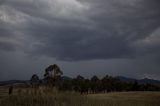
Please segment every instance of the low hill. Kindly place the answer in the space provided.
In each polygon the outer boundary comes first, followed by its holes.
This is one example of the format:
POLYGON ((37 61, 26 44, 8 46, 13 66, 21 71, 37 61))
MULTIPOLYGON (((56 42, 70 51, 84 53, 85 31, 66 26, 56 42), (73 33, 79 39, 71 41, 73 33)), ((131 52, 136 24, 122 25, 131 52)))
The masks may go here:
POLYGON ((150 78, 138 79, 130 78, 122 76, 117 76, 116 78, 120 79, 120 81, 128 83, 134 83, 132 82, 136 81, 140 84, 149 84, 160 85, 160 81, 159 80, 149 79, 150 78))

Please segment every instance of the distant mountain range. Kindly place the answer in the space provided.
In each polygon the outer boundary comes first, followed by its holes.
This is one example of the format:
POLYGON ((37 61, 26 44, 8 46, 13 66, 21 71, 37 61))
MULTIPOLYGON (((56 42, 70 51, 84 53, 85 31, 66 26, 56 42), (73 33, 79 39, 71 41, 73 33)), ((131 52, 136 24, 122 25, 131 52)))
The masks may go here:
MULTIPOLYGON (((6 85, 10 84, 23 83, 29 83, 31 81, 27 80, 7 80, 5 81, 0 81, 0 85, 6 85)), ((67 76, 63 76, 62 79, 65 80, 71 80, 72 78, 67 76)))
POLYGON ((0 85, 5 85, 18 83, 24 83, 29 81, 25 80, 27 81, 21 80, 9 80, 5 81, 0 81, 0 85))
POLYGON ((150 78, 139 79, 129 78, 122 76, 117 76, 116 78, 120 79, 120 81, 128 83, 132 83, 136 80, 139 84, 149 84, 160 85, 160 81, 159 80, 149 79, 150 78))
MULTIPOLYGON (((120 81, 128 83, 132 83, 136 80, 139 84, 149 84, 160 85, 160 81, 158 80, 150 79, 146 78, 142 79, 138 79, 130 78, 122 76, 118 76, 114 78, 118 78, 120 81)), ((27 83, 30 81, 28 80, 10 80, 6 81, 0 81, 0 85, 14 84, 17 83, 27 83)), ((72 78, 67 76, 63 76, 62 79, 67 80, 71 80, 72 78)))
POLYGON ((72 80, 72 78, 67 76, 63 76, 62 79, 65 80, 72 80))

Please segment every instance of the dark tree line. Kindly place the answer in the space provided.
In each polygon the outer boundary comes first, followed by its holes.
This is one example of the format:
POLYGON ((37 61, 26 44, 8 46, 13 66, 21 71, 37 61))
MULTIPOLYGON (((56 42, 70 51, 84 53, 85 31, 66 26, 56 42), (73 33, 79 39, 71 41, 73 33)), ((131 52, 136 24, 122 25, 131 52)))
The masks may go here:
POLYGON ((63 80, 62 85, 58 87, 60 89, 58 90, 71 91, 75 91, 83 93, 101 93, 114 92, 131 91, 160 91, 160 86, 148 84, 138 84, 138 82, 136 81, 132 83, 126 83, 122 82, 118 79, 111 76, 106 75, 106 76, 101 79, 100 79, 96 76, 94 76, 90 79, 86 79, 83 77, 79 75, 78 77, 77 75, 77 77, 70 80, 63 80))
POLYGON ((55 87, 60 90, 63 91, 74 91, 82 93, 102 93, 113 92, 130 91, 160 91, 160 86, 148 84, 138 84, 138 82, 136 81, 132 83, 126 83, 122 82, 118 79, 107 75, 100 79, 96 76, 94 76, 89 79, 84 78, 84 77, 79 75, 75 78, 71 79, 66 79, 62 77, 63 73, 59 67, 58 65, 54 64, 49 66, 45 69, 44 78, 43 80, 40 80, 38 76, 35 73, 31 78, 31 85, 34 87, 39 85, 43 85, 51 87, 55 87))

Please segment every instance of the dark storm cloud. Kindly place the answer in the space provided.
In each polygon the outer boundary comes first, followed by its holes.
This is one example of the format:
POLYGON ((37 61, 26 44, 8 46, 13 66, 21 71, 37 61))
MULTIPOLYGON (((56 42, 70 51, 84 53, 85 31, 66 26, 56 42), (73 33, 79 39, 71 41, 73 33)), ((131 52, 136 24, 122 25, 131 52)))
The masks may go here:
MULTIPOLYGON (((160 60, 160 33, 160 5, 159 7, 160 1, 158 0, 44 0, 2 0, 0 3, 0 55, 2 51, 3 52, 16 52, 15 57, 19 58, 17 53, 25 53, 20 57, 25 60, 24 54, 33 57, 39 57, 44 56, 67 62, 74 61, 78 62, 77 67, 86 64, 84 63, 79 63, 79 60, 84 61, 91 61, 92 65, 98 64, 97 60, 107 60, 99 63, 108 64, 110 65, 102 65, 104 66, 121 67, 117 64, 121 63, 118 59, 126 62, 121 66, 129 66, 125 69, 131 70, 131 74, 134 70, 142 70, 136 73, 149 75, 150 73, 154 76, 155 72, 158 76, 159 73, 157 71, 160 67, 157 65, 160 60), (150 63, 144 64, 140 67, 139 63, 143 62, 148 61, 150 63), (108 62, 116 63, 116 66, 110 64, 108 62), (127 65, 128 61, 135 61, 128 64, 127 65), (152 73, 148 71, 152 68, 152 73)), ((4 55, 0 62, 6 64, 2 60, 10 61, 7 54, 3 54, 4 55)), ((27 64, 32 63, 30 59, 26 62, 22 60, 22 63, 27 64)), ((1 69, 7 70, 8 69, 4 65, 1 69)), ((118 73, 112 68, 111 73, 118 73)), ((18 66, 14 70, 19 70, 18 66)), ((26 72, 30 69, 26 67, 26 72)), ((120 68, 121 72, 125 68, 120 68)), ((10 53, 9 56, 13 56, 10 53)), ((91 70, 93 68, 87 68, 91 70)), ((8 64, 12 64, 11 62, 8 64)), ((12 66, 16 66, 15 64, 12 66)))
MULTIPOLYGON (((75 0, 68 0, 67 2, 55 0, 53 1, 49 0, 45 1, 39 0, 34 0, 24 1, 16 0, 10 1, 8 0, 2 4, 0 14, 1 12, 1 22, 5 25, 0 27, 1 39, 1 49, 10 50, 15 50, 14 47, 18 49, 34 55, 45 55, 49 56, 54 57, 61 60, 79 60, 117 58, 124 58, 135 57, 143 53, 136 42, 141 42, 147 37, 151 36, 154 31, 158 29, 160 25, 159 19, 160 17, 160 7, 158 6, 159 2, 158 0, 104 0, 96 1, 98 0, 90 0, 86 1, 82 0, 77 1, 75 0), (25 41, 16 39, 17 34, 25 38, 25 41), (5 34, 9 37, 4 37, 5 34), (22 45, 24 46, 18 46, 18 44, 22 45), (67 8, 63 8, 64 5, 67 8), (14 34, 11 32, 17 32, 14 34), (4 38, 7 41, 3 41, 4 38)), ((150 51, 157 52, 154 48, 160 44, 158 44, 150 48, 150 51)), ((152 43, 149 44, 152 46, 152 43)))

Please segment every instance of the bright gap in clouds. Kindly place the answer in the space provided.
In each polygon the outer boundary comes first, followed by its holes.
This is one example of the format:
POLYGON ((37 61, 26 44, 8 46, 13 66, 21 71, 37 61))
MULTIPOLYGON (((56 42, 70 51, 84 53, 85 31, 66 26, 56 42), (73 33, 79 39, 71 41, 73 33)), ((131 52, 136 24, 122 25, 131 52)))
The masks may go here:
POLYGON ((80 2, 76 0, 38 0, 28 0, 30 1, 16 0, 11 1, 7 0, 9 1, 4 2, 2 6, 0 6, 0 20, 7 23, 16 25, 17 24, 26 24, 26 21, 33 21, 33 23, 36 19, 33 18, 48 20, 49 19, 51 20, 49 21, 56 19, 56 18, 60 19, 73 20, 81 20, 79 19, 85 20, 85 11, 89 10, 89 5, 84 3, 83 4, 80 2))

